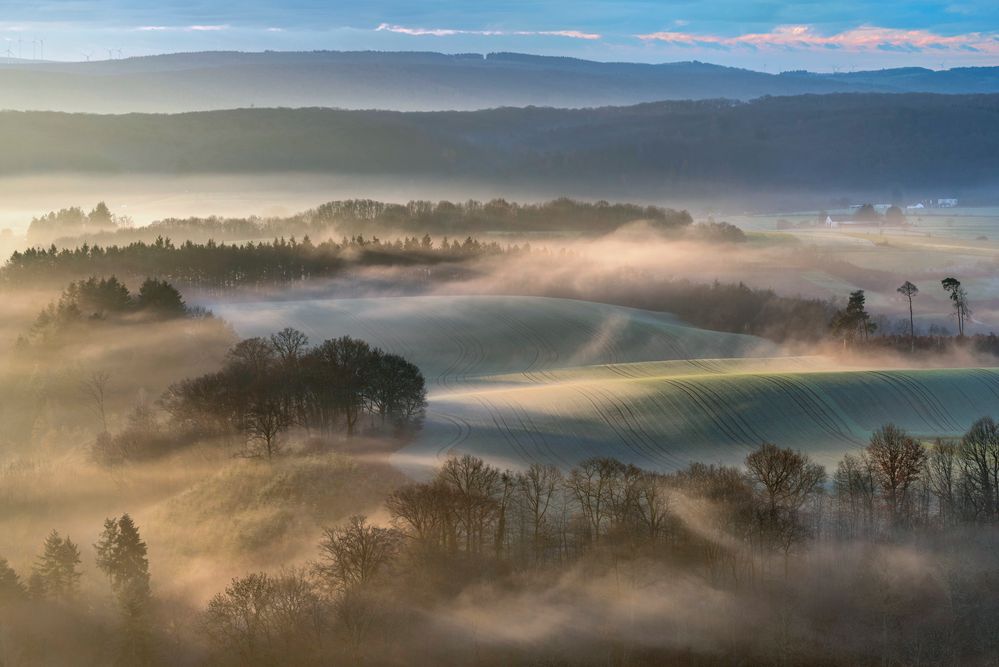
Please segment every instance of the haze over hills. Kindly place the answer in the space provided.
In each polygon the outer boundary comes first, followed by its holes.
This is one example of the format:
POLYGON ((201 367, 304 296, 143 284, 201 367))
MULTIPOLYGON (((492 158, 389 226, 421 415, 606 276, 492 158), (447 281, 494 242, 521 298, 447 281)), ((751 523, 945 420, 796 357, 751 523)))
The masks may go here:
POLYGON ((751 99, 767 95, 792 95, 843 92, 926 92, 954 94, 999 92, 999 67, 965 68, 940 71, 918 68, 846 73, 789 72, 773 74, 696 62, 653 64, 596 62, 570 58, 504 53, 451 55, 427 52, 221 52, 187 53, 76 63, 0 60, 0 109, 45 110, 101 113, 198 111, 250 107, 333 107, 351 109, 377 108, 408 111, 469 110, 508 106, 587 107, 685 99, 751 99))
POLYGON ((563 194, 646 194, 770 190, 888 192, 892 190, 964 193, 994 186, 999 179, 999 95, 842 94, 765 98, 746 103, 723 101, 686 101, 578 110, 529 108, 463 112, 414 113, 317 109, 251 109, 167 115, 95 115, 8 111, 0 115, 0 139, 5 151, 0 173, 25 175, 70 172, 160 174, 308 172, 488 181, 501 186, 531 186, 563 194))

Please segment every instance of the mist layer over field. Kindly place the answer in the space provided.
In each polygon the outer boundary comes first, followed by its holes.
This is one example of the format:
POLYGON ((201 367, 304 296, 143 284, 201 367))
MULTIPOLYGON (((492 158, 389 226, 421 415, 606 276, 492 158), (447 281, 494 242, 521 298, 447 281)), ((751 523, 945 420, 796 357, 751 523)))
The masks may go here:
MULTIPOLYGON (((282 577, 315 563, 325 527, 344 526, 351 514, 364 513, 379 530, 401 525, 384 500, 417 480, 435 478, 452 455, 471 454, 514 474, 547 463, 566 476, 585 459, 612 457, 679 481, 691 463, 738 465, 764 441, 799 450, 830 469, 846 454, 862 449, 876 429, 891 420, 921 440, 958 436, 999 404, 999 376, 993 360, 969 351, 926 356, 843 352, 841 340, 828 340, 830 302, 782 301, 780 295, 841 299, 856 288, 868 290, 870 307, 888 328, 907 323, 907 307, 894 290, 909 279, 923 290, 915 305, 916 330, 954 325, 940 279, 958 274, 975 299, 974 331, 987 332, 997 308, 992 244, 858 232, 754 233, 739 241, 714 241, 695 225, 670 235, 640 220, 605 237, 495 233, 487 237, 519 248, 463 257, 460 252, 432 264, 374 266, 350 260, 356 245, 343 251, 344 271, 330 278, 182 288, 190 305, 208 306, 216 317, 158 321, 134 313, 117 320, 86 319, 64 337, 45 341, 31 334, 40 308, 61 295, 58 289, 9 288, 1 320, 4 430, 0 455, 0 553, 18 573, 30 573, 47 534, 54 527, 84 547, 80 595, 110 620, 113 602, 91 552, 105 518, 129 512, 144 531, 163 625, 183 641, 182 662, 197 663, 205 605, 233 579, 258 570, 282 577), (240 338, 269 335, 285 327, 299 328, 315 347, 327 339, 350 335, 415 363, 427 380, 429 404, 420 430, 401 439, 363 435, 378 417, 367 414, 357 436, 318 436, 300 427, 283 434, 283 455, 251 458, 235 434, 169 440, 177 425, 164 413, 163 393, 174 383, 212 373, 231 361, 227 353, 240 338), (151 412, 169 454, 106 466, 93 456, 101 432, 126 433, 151 412), (87 387, 100 371, 108 374, 106 403, 100 411, 87 387), (749 287, 777 290, 762 297, 749 287)), ((579 553, 594 548, 592 561, 548 561, 549 542, 527 538, 540 555, 523 556, 539 568, 497 578, 478 572, 472 551, 446 558, 418 550, 393 567, 376 616, 380 629, 363 647, 388 662, 466 662, 487 650, 497 664, 568 655, 587 663, 593 646, 639 654, 794 654, 779 637, 794 635, 801 655, 822 654, 833 642, 849 655, 863 654, 878 633, 865 632, 880 613, 904 616, 907 602, 950 609, 946 591, 963 590, 937 576, 988 571, 990 534, 957 555, 953 544, 800 546, 800 561, 742 535, 718 500, 669 487, 670 540, 693 534, 711 558, 680 554, 658 561, 654 550, 621 554, 615 532, 579 538, 579 553), (868 609, 868 615, 841 614, 825 635, 811 631, 831 609, 868 609), (871 602, 854 591, 885 590, 892 600, 871 602)), ((558 517, 563 541, 575 539, 581 519, 558 517)), ((742 472, 713 468, 741 493, 742 472)), ((499 559, 482 570, 509 572, 499 559)))

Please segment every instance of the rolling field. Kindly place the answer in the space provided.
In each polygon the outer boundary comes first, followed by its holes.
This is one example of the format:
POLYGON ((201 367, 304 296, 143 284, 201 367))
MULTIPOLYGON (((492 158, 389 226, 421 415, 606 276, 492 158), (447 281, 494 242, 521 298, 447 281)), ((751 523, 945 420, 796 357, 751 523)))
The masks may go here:
POLYGON ((423 296, 407 297, 208 304, 213 311, 231 323, 241 336, 267 335, 289 325, 306 332, 313 343, 347 334, 406 357, 421 369, 432 388, 464 384, 500 374, 520 373, 527 382, 534 378, 542 380, 550 370, 601 364, 700 358, 721 358, 774 355, 777 346, 755 337, 707 331, 685 324, 670 315, 585 301, 535 297, 479 296, 423 296))
MULTIPOLYGON (((737 464, 763 440, 800 449, 830 467, 847 451, 863 446, 871 431, 889 420, 922 437, 958 435, 980 416, 996 413, 999 406, 999 370, 985 369, 862 371, 807 371, 776 372, 766 367, 781 365, 785 360, 769 360, 756 369, 750 363, 736 369, 719 362, 705 362, 709 369, 700 373, 653 364, 615 365, 574 371, 574 379, 530 386, 490 388, 435 394, 426 428, 419 441, 405 450, 406 464, 415 467, 454 451, 467 452, 514 467, 537 461, 566 466, 589 456, 611 456, 644 467, 668 470, 683 467, 692 461, 737 464)), ((786 360, 789 365, 809 366, 807 360, 786 360)))
POLYGON ((430 383, 430 403, 424 428, 417 440, 395 455, 395 464, 413 477, 451 453, 472 453, 504 466, 519 467, 538 461, 567 467, 589 456, 612 456, 644 467, 669 470, 697 461, 735 464, 763 440, 800 449, 830 467, 846 452, 862 446, 872 430, 890 420, 923 438, 958 435, 980 416, 999 414, 999 369, 895 370, 829 369, 828 361, 815 357, 779 357, 776 347, 757 338, 699 330, 667 315, 588 302, 527 297, 404 297, 394 298, 211 305, 243 335, 262 335, 288 325, 302 329, 314 340, 348 334, 405 355, 422 368, 430 383))

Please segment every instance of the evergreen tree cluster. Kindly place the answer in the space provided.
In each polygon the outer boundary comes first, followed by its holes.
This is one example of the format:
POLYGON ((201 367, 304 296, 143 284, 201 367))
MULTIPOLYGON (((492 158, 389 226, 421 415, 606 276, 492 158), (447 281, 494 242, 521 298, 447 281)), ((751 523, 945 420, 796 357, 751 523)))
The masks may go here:
POLYGON ((152 275, 176 285, 210 288, 273 285, 336 275, 352 266, 431 266, 439 263, 489 255, 529 251, 529 246, 502 246, 494 242, 481 242, 470 237, 462 241, 445 238, 435 242, 429 235, 387 241, 359 236, 314 244, 307 236, 301 240, 279 238, 269 242, 226 244, 209 240, 204 243, 186 242, 178 246, 162 236, 154 241, 105 246, 84 244, 73 249, 35 248, 15 252, 0 272, 0 283, 14 286, 47 284, 55 280, 73 280, 91 276, 120 276, 130 280, 152 275))
POLYGON ((117 318, 135 313, 150 317, 169 319, 187 316, 194 311, 188 309, 179 291, 168 282, 146 277, 135 296, 115 275, 105 278, 92 277, 72 282, 65 289, 57 301, 51 303, 39 313, 31 329, 31 337, 46 338, 80 322, 117 318))
MULTIPOLYGON (((127 514, 106 519, 103 532, 95 546, 97 568, 107 575, 119 619, 115 634, 117 645, 113 654, 115 664, 125 666, 151 664, 154 657, 150 612, 152 601, 147 547, 131 517, 127 514)), ((62 612, 78 609, 81 601, 79 587, 82 560, 80 546, 54 529, 46 538, 26 585, 4 558, 0 557, 0 611, 13 610, 27 611, 31 607, 62 612)))

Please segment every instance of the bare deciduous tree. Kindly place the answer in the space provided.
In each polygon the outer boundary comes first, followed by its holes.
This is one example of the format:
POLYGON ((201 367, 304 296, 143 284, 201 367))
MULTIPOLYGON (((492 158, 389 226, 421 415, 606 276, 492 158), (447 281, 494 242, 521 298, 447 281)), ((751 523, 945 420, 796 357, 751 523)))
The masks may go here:
POLYGON ((350 518, 344 526, 326 529, 320 545, 321 561, 315 569, 335 590, 342 591, 369 583, 394 557, 399 547, 399 536, 394 530, 374 526, 368 523, 364 517, 358 515, 350 518))
POLYGON ((455 492, 458 503, 457 510, 458 518, 465 537, 465 550, 469 553, 481 553, 485 535, 490 524, 498 518, 499 496, 502 486, 501 472, 496 468, 475 457, 465 455, 460 457, 450 457, 440 468, 437 479, 455 492))
POLYGON ((926 461, 926 481, 930 491, 936 499, 939 513, 944 524, 949 524, 956 518, 959 468, 959 447, 957 443, 938 439, 930 449, 926 461))
POLYGON ((790 449, 781 449, 770 443, 765 443, 748 455, 745 462, 750 482, 762 492, 770 512, 775 514, 781 509, 796 511, 804 504, 810 494, 815 492, 825 480, 826 474, 823 467, 810 461, 809 457, 790 449))
POLYGON ((307 348, 309 344, 309 338, 302 332, 291 327, 287 327, 270 336, 271 345, 283 362, 288 363, 298 359, 307 348))
POLYGON ((874 469, 876 478, 882 490, 892 524, 896 524, 901 520, 910 486, 918 479, 923 470, 926 453, 922 445, 903 430, 893 424, 887 424, 874 432, 866 450, 874 469))
POLYGON ((990 416, 975 422, 962 439, 959 449, 959 456, 966 486, 966 500, 970 506, 970 510, 978 520, 994 520, 999 517, 999 425, 990 416))
POLYGON ((556 466, 534 463, 526 470, 516 476, 518 498, 526 515, 531 536, 535 560, 543 559, 549 519, 549 511, 563 481, 562 473, 556 466))
POLYGON ((100 421, 101 425, 102 433, 108 433, 108 429, 106 409, 107 388, 111 376, 106 371, 95 371, 85 380, 81 384, 81 388, 85 395, 93 401, 95 412, 100 421))

